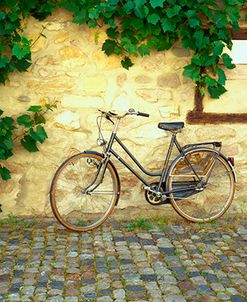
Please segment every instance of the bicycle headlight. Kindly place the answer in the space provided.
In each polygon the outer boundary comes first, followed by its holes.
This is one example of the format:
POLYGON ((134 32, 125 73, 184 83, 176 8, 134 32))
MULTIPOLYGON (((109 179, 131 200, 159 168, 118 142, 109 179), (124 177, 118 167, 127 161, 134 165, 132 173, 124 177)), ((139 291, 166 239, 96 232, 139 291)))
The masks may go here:
POLYGON ((100 138, 97 139, 97 144, 100 146, 102 146, 106 144, 106 141, 104 139, 100 138))

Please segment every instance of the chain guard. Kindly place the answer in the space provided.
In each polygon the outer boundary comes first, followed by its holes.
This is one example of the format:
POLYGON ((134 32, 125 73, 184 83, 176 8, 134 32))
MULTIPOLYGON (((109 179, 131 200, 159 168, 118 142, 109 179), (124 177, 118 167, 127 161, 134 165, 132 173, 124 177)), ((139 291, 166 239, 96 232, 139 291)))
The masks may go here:
MULTIPOLYGON (((145 197, 148 203, 149 203, 156 206, 158 205, 170 203, 165 199, 164 200, 164 196, 158 196, 153 192, 146 190, 145 191, 145 197)), ((158 185, 158 182, 155 182, 150 185, 151 189, 156 189, 158 185)), ((163 188, 161 186, 161 192, 163 192, 163 188)))

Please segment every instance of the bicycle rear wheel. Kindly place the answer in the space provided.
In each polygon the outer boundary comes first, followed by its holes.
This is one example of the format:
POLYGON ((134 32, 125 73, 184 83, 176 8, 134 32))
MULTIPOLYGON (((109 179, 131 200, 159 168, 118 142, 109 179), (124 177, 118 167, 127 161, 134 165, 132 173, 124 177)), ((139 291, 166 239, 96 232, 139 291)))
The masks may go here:
POLYGON ((200 148, 187 151, 185 157, 180 157, 173 162, 168 173, 167 182, 167 188, 170 193, 169 196, 171 203, 175 210, 183 217, 194 222, 208 222, 218 218, 224 214, 231 204, 234 196, 235 188, 235 179, 231 167, 224 157, 217 154, 216 150, 205 148, 200 148), (199 179, 195 176, 198 175, 199 179))
POLYGON ((113 165, 109 161, 106 167, 103 179, 101 178, 104 168, 104 158, 102 155, 93 153, 79 153, 67 159, 58 169, 54 176, 51 187, 50 196, 51 207, 55 216, 62 225, 71 230, 81 232, 91 230, 101 225, 108 217, 111 213, 118 200, 120 192, 120 185, 117 173, 113 165))

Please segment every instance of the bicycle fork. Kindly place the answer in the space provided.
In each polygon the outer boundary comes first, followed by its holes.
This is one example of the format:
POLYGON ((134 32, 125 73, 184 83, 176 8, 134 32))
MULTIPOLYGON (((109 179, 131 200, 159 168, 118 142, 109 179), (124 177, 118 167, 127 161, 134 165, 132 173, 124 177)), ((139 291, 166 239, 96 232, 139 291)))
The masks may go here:
POLYGON ((90 195, 95 189, 99 187, 99 186, 103 181, 107 165, 109 161, 109 157, 105 156, 99 165, 98 169, 97 170, 96 174, 93 180, 92 181, 86 188, 82 189, 82 193, 84 193, 90 195), (102 169, 102 173, 101 171, 102 169))

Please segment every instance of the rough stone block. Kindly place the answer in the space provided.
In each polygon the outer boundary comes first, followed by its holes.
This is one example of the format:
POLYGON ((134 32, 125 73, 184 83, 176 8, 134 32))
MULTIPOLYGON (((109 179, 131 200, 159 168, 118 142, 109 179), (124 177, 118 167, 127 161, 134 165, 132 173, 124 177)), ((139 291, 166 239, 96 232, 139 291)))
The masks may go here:
POLYGON ((18 101, 23 102, 30 102, 30 97, 25 95, 21 95, 18 97, 18 101))
POLYGON ((68 39, 69 37, 69 33, 67 32, 62 32, 58 34, 55 38, 54 43, 57 44, 62 43, 68 39))
POLYGON ((161 75, 158 77, 157 82, 158 86, 163 87, 177 88, 177 87, 181 85, 181 83, 179 77, 176 73, 166 73, 168 74, 161 75))
POLYGON ((133 129, 133 135, 137 138, 138 138, 157 139, 162 138, 164 135, 163 131, 157 128, 157 127, 154 123, 150 123, 152 124, 143 125, 135 129, 133 129))
POLYGON ((174 114, 178 115, 179 111, 178 113, 178 106, 174 105, 172 106, 163 106, 159 107, 159 110, 161 117, 165 117, 163 118, 170 117, 172 113, 173 114, 174 114))
POLYGON ((61 103, 62 107, 82 108, 92 107, 95 108, 101 108, 103 105, 103 99, 100 97, 91 97, 81 96, 69 95, 65 95, 62 99, 61 103))
POLYGON ((81 66, 85 64, 87 60, 87 56, 76 47, 66 46, 62 48, 59 51, 60 58, 64 61, 63 63, 65 66, 69 64, 69 65, 73 64, 74 65, 81 65, 81 66), (66 61, 70 61, 71 62, 66 62, 66 61))
POLYGON ((93 76, 91 77, 86 77, 84 81, 84 90, 104 91, 107 89, 107 81, 105 77, 103 76, 93 76))
POLYGON ((148 76, 144 75, 139 75, 135 78, 135 82, 138 84, 147 84, 151 82, 152 82, 152 78, 148 76))
POLYGON ((50 22, 46 24, 45 27, 47 30, 52 31, 58 31, 64 28, 65 27, 65 23, 59 22, 50 22))
POLYGON ((66 111, 62 113, 61 113, 57 116, 55 120, 56 120, 56 125, 59 127, 63 128, 67 130, 76 130, 80 128, 80 126, 79 115, 70 111, 66 111))
POLYGON ((177 57, 186 57, 190 56, 190 51, 181 47, 173 47, 171 51, 172 51, 173 54, 177 57))

